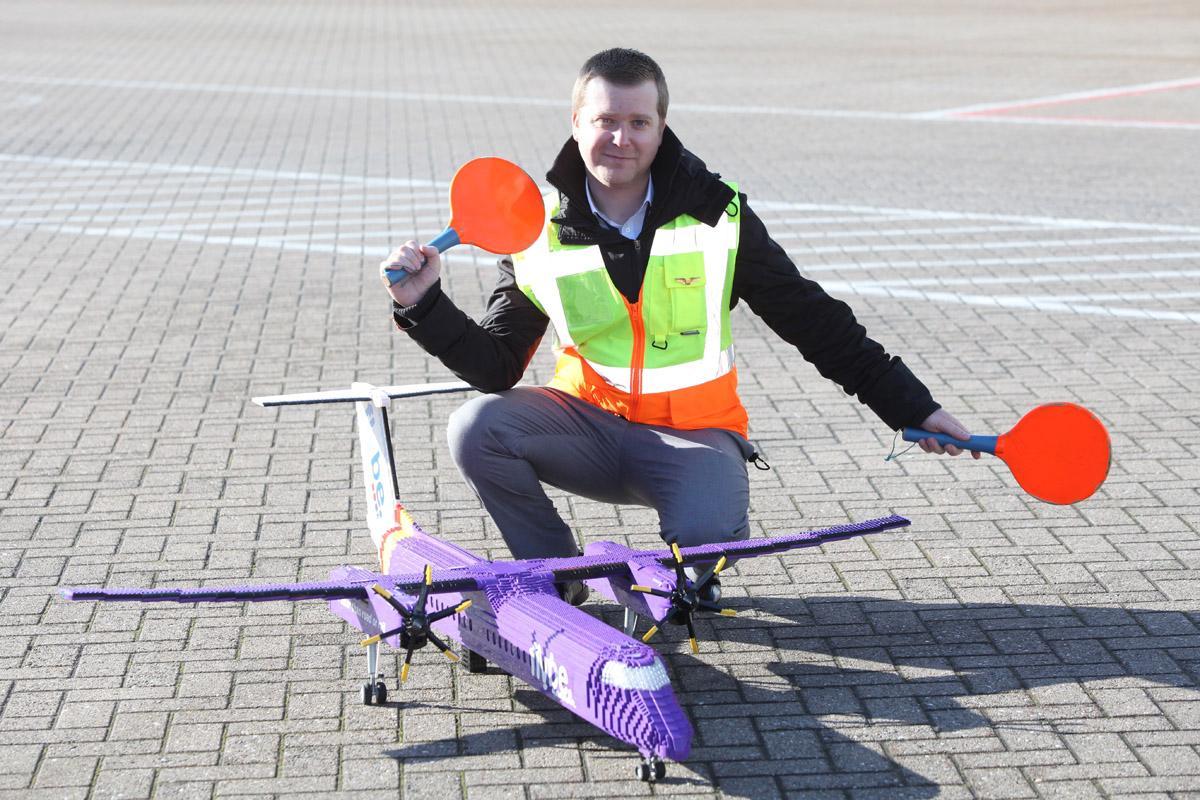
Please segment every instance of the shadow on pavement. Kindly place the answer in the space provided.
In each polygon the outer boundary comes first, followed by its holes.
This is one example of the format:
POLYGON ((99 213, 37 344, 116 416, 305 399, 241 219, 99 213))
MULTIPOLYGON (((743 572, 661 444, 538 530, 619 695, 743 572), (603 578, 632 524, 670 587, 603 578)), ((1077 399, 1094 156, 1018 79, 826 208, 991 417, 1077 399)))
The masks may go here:
MULTIPOLYGON (((777 779, 786 791, 876 792, 899 798, 924 798, 938 795, 938 784, 823 722, 822 718, 860 719, 865 731, 874 725, 913 726, 925 740, 998 725, 963 701, 977 696, 1126 678, 1177 688, 1200 686, 1200 614, 1132 608, 1013 604, 928 603, 842 596, 809 599, 767 597, 730 599, 729 606, 741 611, 758 610, 735 619, 707 618, 698 623, 700 638, 720 641, 722 653, 710 659, 678 652, 681 629, 669 628, 665 634, 671 645, 657 644, 671 668, 674 686, 697 731, 688 763, 668 767, 668 782, 710 782, 727 796, 750 797, 773 791, 777 779), (728 657, 747 644, 762 647, 742 663, 728 657), (780 661, 760 658, 770 647, 785 655, 780 661)), ((516 690, 514 700, 546 721, 538 724, 468 734, 456 740, 418 743, 385 752, 402 761, 429 761, 557 745, 612 751, 614 761, 632 770, 636 754, 530 689, 516 690)), ((609 624, 620 624, 620 611, 592 606, 609 624)), ((1046 729, 1044 722, 1000 722, 1005 727, 1046 729)))

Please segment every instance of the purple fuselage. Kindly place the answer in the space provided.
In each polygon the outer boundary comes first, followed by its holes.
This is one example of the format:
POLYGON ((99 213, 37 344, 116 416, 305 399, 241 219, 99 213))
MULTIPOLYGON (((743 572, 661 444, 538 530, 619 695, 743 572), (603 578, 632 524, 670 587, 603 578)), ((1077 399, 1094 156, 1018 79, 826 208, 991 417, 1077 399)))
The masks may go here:
MULTIPOLYGON (((454 640, 532 686, 578 716, 645 754, 682 761, 689 753, 693 729, 673 693, 664 664, 653 649, 559 599, 550 571, 540 568, 538 561, 488 562, 463 549, 425 534, 401 508, 396 512, 400 524, 385 536, 379 549, 382 572, 389 575, 420 573, 429 564, 437 571, 458 568, 478 581, 480 591, 436 593, 428 598, 427 612, 456 606, 463 600, 473 600, 469 609, 433 624, 434 632, 454 640)), ((331 600, 330 611, 365 633, 374 634, 401 626, 398 613, 382 599, 371 593, 370 606, 360 600, 331 600)), ((332 578, 354 578, 364 573, 354 568, 340 568, 332 578)), ((396 598, 409 607, 416 597, 397 591, 396 598)), ((384 639, 393 647, 399 647, 399 635, 384 639)))

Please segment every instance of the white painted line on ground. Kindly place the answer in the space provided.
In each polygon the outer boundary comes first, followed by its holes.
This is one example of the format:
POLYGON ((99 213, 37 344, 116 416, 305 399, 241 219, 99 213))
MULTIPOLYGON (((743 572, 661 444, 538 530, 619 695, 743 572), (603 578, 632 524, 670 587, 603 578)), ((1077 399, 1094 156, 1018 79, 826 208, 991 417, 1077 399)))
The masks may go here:
MULTIPOLYGON (((176 224, 157 226, 137 226, 142 230, 155 230, 165 233, 202 230, 217 231, 235 231, 241 229, 280 228, 291 229, 302 227, 307 231, 332 227, 346 229, 345 235, 363 236, 365 227, 386 228, 390 225, 388 220, 376 218, 363 219, 359 218, 334 219, 315 220, 294 219, 286 220, 265 220, 259 221, 249 220, 227 223, 198 222, 180 225, 176 224)), ((445 221, 443 216, 416 217, 415 224, 429 227, 444 225, 445 221)), ((309 234, 295 234, 283 235, 279 232, 279 239, 292 239, 305 237, 309 234)), ((415 221, 405 216, 403 223, 407 226, 415 221)), ((121 223, 126 222, 126 218, 118 217, 115 222, 121 223)), ((390 236, 400 235, 406 233, 393 231, 390 236)))
POLYGON ((265 95, 306 97, 437 102, 530 106, 569 109, 569 100, 514 96, 461 94, 424 93, 397 91, 315 88, 244 84, 202 83, 160 81, 65 78, 8 75, 0 77, 0 83, 74 87, 85 87, 203 93, 265 95))
POLYGON ((311 245, 287 242, 274 237, 241 236, 215 236, 161 231, 156 229, 99 227, 89 227, 73 225, 52 226, 29 226, 44 227, 51 233, 183 242, 213 245, 229 245, 298 251, 332 253, 381 258, 390 252, 389 247, 311 245))
MULTIPOLYGON (((236 220, 233 227, 259 225, 303 224, 309 226, 325 226, 341 224, 368 224, 372 226, 388 226, 389 219, 379 217, 361 218, 336 218, 314 219, 310 212, 317 210, 311 207, 253 210, 243 209, 205 214, 194 211, 184 211, 169 213, 125 214, 67 214, 62 216, 20 217, 0 219, 0 223, 17 221, 27 224, 75 223, 93 225, 104 223, 128 223, 151 221, 163 223, 159 227, 165 230, 174 228, 173 220, 181 223, 180 228, 203 226, 222 220, 236 220)), ((407 212, 418 210, 434 210, 445 211, 445 204, 404 204, 402 215, 398 213, 397 217, 408 223, 414 220, 407 212)), ((346 208, 347 212, 388 211, 388 206, 346 208)), ((418 223, 441 219, 443 215, 414 218, 418 223)), ((2 209, 7 213, 13 213, 8 209, 2 209)))
POLYGON ((787 251, 801 256, 814 254, 908 252, 990 251, 1017 248, 1044 247, 1090 247, 1153 243, 1172 243, 1200 241, 1200 235, 1177 235, 1173 236, 1161 236, 1028 240, 960 243, 912 244, 820 246, 803 249, 791 249, 787 251))
POLYGON ((1192 291, 1179 291, 1159 292, 1150 291, 1144 292, 1079 293, 1075 294, 1045 295, 1021 295, 1035 301, 1080 302, 1126 301, 1137 300, 1159 300, 1159 301, 1200 298, 1200 292, 1192 291))
MULTIPOLYGON (((299 97, 352 98, 411 102, 450 103, 477 105, 506 105, 557 109, 566 112, 569 106, 567 100, 501 95, 454 94, 253 85, 98 79, 62 78, 36 76, 0 75, 0 83, 185 92, 268 95, 299 97)), ((843 109, 807 109, 782 106, 675 103, 671 108, 677 112, 743 116, 747 115, 943 123, 976 123, 1078 125, 1114 128, 1152 129, 1168 127, 1179 129, 1200 129, 1200 125, 1183 124, 1167 126, 1160 123, 1118 120, 1085 120, 1046 118, 1023 118, 1000 116, 979 116, 938 112, 897 112, 843 109)))
POLYGON ((1114 263, 1152 261, 1200 260, 1200 250, 1169 253, 1146 253, 1081 256, 1057 256, 1006 258, 987 258, 963 260, 917 260, 861 262, 846 262, 827 264, 798 264, 801 273, 847 272, 871 270, 880 270, 958 268, 1060 264, 1114 263))
MULTIPOLYGON (((400 237, 408 237, 413 235, 413 231, 382 230, 384 231, 344 231, 335 233, 319 234, 303 234, 279 236, 278 240, 285 241, 336 240, 346 238, 369 240, 381 239, 399 244, 405 240, 400 237)), ((439 226, 445 221, 429 219, 424 221, 429 223, 436 222, 439 226)), ((433 230, 434 225, 425 225, 425 230, 433 230)))
POLYGON ((801 203, 770 200, 751 200, 750 205, 757 211, 797 211, 840 212, 873 214, 921 215, 923 219, 993 221, 1068 227, 1089 227, 1187 233, 1200 233, 1200 226, 1148 223, 1138 223, 1039 216, 965 212, 939 211, 928 209, 907 209, 858 205, 801 203))
POLYGON ((1200 131, 1200 123, 1146 120, 1134 120, 1120 121, 1108 118, 1046 117, 1005 115, 999 116, 958 117, 957 119, 989 122, 1036 125, 1092 127, 1097 128, 1125 128, 1151 130, 1167 130, 1200 131))
POLYGON ((1094 305, 1090 303, 1075 303, 1043 298, 1009 295, 1004 296, 978 295, 865 285, 841 281, 823 284, 828 291, 852 293, 869 296, 880 296, 903 300, 917 300, 933 303, 949 303, 1007 309, 1066 312, 1085 315, 1170 321, 1200 322, 1200 311, 1189 312, 1094 305))
POLYGON ((772 225, 804 225, 827 224, 861 224, 880 221, 907 220, 917 221, 924 220, 936 220, 940 218, 937 212, 932 212, 923 215, 919 213, 898 213, 878 214, 862 213, 854 215, 831 216, 792 217, 774 218, 769 215, 779 213, 771 209, 763 209, 759 202, 769 203, 772 201, 756 201, 753 205, 756 212, 765 220, 769 220, 772 225))
POLYGON ((890 286, 912 288, 924 286, 943 287, 966 285, 974 286, 1076 283, 1080 282, 1095 283, 1106 283, 1116 281, 1145 281, 1181 278, 1200 278, 1200 270, 1140 270, 1125 272, 1097 272, 1038 275, 1021 274, 1004 276, 903 278, 877 280, 855 281, 855 285, 890 286))
POLYGON ((983 103, 925 112, 916 116, 935 118, 957 115, 996 113, 1004 111, 1069 103, 1113 98, 1181 88, 1190 88, 1200 86, 1200 75, 1186 78, 1073 92, 1019 100, 983 103))
MULTIPOLYGON (((136 186, 145 182, 146 178, 145 174, 130 175, 127 171, 119 174, 107 175, 97 172, 76 177, 62 178, 58 175, 48 176, 44 173, 38 179, 14 180, 4 180, 4 189, 15 191, 38 192, 71 190, 81 186, 88 187, 102 184, 104 188, 115 189, 124 186, 136 186)), ((180 185, 205 180, 208 176, 186 176, 180 185)))
MULTIPOLYGON (((285 205, 303 207, 307 203, 342 203, 353 200, 375 200, 390 199, 397 213, 413 208, 413 204, 406 202, 405 198, 434 198, 443 193, 417 192, 401 195, 385 192, 365 193, 331 193, 298 197, 282 191, 275 195, 266 197, 243 197, 208 200, 185 198, 166 201, 125 203, 113 202, 81 203, 68 202, 56 203, 45 203, 23 206, 0 206, 4 213, 14 214, 57 210, 74 211, 100 210, 117 211, 124 209, 145 210, 155 208, 189 208, 272 205, 285 205)), ((261 187, 255 187, 255 191, 262 191, 261 187)))
POLYGON ((449 182, 414 179, 382 178, 334 173, 286 171, 254 168, 236 168, 151 162, 141 162, 67 158, 0 153, 0 162, 21 163, 37 163, 79 167, 86 167, 136 169, 146 173, 225 175, 255 179, 263 179, 347 183, 370 187, 384 186, 406 188, 448 188, 449 182))
POLYGON ((43 95, 31 94, 20 94, 4 102, 0 102, 0 110, 16 110, 33 107, 42 104, 45 99, 43 95))
MULTIPOLYGON (((986 226, 957 226, 926 228, 858 229, 823 231, 815 233, 787 232, 772 234, 771 238, 777 241, 798 240, 834 239, 848 237, 862 238, 883 237, 903 237, 937 235, 959 235, 987 233, 1007 233, 1043 231, 1048 232, 1055 232, 1067 229, 1067 226, 1025 225, 1006 224, 986 226)), ((1094 225, 1081 225, 1078 229, 1095 229, 1099 227, 1094 225)), ((772 225, 781 224, 779 220, 771 220, 772 225)), ((861 222, 863 218, 856 218, 861 222)))
MULTIPOLYGON (((215 194, 230 195, 230 199, 225 200, 226 204, 236 203, 236 188, 223 184, 209 184, 194 186, 185 186, 169 183, 156 183, 142 182, 146 189, 122 189, 105 186, 99 186, 93 189, 76 189, 68 191, 59 189, 49 189, 32 193, 0 194, 0 200, 10 202, 28 202, 44 199, 48 196, 60 197, 64 195, 81 198, 101 198, 109 196, 124 199, 146 196, 151 197, 169 195, 176 197, 175 205, 186 203, 189 197, 215 194)), ((259 186, 255 191, 262 191, 259 186)))

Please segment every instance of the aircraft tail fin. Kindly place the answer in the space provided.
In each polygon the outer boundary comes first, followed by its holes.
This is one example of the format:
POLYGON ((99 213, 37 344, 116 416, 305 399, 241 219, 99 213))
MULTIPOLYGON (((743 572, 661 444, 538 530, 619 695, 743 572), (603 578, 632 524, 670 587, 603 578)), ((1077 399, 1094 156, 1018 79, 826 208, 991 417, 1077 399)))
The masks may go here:
POLYGON ((376 549, 380 548, 387 532, 402 523, 397 517, 398 484, 388 416, 390 400, 470 390, 474 388, 464 382, 449 382, 380 387, 364 383, 353 383, 350 389, 252 398, 253 402, 264 407, 354 402, 356 409, 356 426, 358 431, 367 505, 367 521, 376 549))

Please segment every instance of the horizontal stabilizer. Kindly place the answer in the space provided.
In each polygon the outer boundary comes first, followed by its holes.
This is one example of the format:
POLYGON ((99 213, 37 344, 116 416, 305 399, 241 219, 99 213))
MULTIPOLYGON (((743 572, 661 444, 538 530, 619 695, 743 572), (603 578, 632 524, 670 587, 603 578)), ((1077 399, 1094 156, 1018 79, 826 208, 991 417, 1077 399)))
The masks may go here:
MULTIPOLYGON (((356 384, 356 388, 258 397, 252 398, 252 402, 264 407, 373 401, 372 393, 366 390, 366 384, 356 384)), ((381 392, 393 399, 407 397, 414 397, 474 390, 470 384, 460 381, 451 381, 420 384, 374 387, 376 391, 381 392)))

